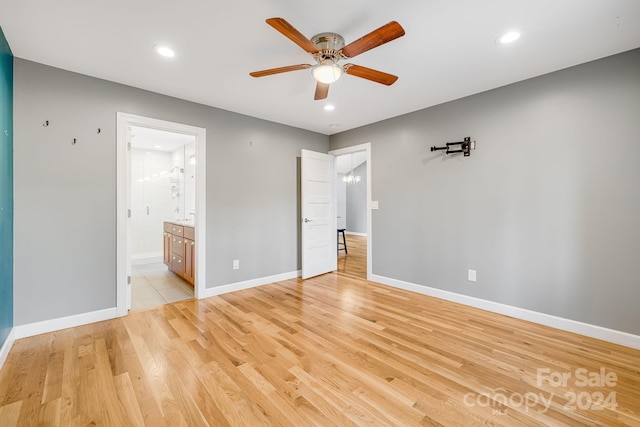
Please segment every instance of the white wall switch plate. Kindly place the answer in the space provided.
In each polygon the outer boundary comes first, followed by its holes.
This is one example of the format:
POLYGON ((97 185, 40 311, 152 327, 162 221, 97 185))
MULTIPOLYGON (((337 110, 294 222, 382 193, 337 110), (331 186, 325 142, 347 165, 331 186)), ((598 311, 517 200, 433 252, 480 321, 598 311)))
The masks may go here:
POLYGON ((371 208, 372 210, 376 210, 379 209, 379 202, 377 201, 372 201, 371 204, 371 208))
POLYGON ((234 270, 238 270, 239 268, 239 260, 235 259, 237 260, 233 260, 233 268, 234 270))
POLYGON ((476 270, 469 269, 468 272, 468 280, 472 282, 476 282, 476 270))

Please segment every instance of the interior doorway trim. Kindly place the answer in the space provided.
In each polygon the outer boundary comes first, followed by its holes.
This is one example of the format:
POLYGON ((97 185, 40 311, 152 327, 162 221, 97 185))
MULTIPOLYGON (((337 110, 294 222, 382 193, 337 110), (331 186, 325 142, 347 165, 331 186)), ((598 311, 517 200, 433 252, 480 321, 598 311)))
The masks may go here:
POLYGON ((117 225, 116 260, 117 264, 116 283, 116 316, 123 316, 128 313, 127 304, 127 235, 128 231, 127 220, 127 189, 131 186, 128 170, 130 166, 127 136, 127 126, 137 126, 151 128, 171 132, 192 135, 196 138, 196 203, 195 230, 196 236, 196 259, 194 297, 200 299, 205 297, 206 281, 206 174, 206 129, 198 127, 121 112, 117 112, 117 225))
POLYGON ((371 151, 371 142, 329 151, 330 154, 336 157, 357 152, 366 151, 366 182, 367 186, 366 190, 367 216, 367 280, 371 280, 372 270, 372 248, 373 244, 372 223, 372 217, 371 213, 372 207, 371 194, 372 196, 371 151))

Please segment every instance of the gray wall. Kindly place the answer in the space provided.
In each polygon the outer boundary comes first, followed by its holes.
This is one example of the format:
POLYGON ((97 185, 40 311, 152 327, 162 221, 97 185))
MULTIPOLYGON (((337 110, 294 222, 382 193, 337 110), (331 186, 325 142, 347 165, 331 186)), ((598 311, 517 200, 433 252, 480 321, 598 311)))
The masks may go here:
POLYGON ((346 185, 346 230, 350 232, 363 233, 367 234, 367 213, 366 209, 367 205, 366 195, 367 183, 366 161, 354 169, 355 175, 361 178, 360 182, 356 184, 346 185))
POLYGON ((373 274, 384 276, 640 335, 640 166, 640 50, 634 50, 332 136, 331 150, 366 142, 372 142, 372 198, 379 201, 379 210, 373 211, 373 274), (470 157, 450 156, 430 152, 430 146, 463 139, 466 135, 477 141, 477 149, 470 157), (477 283, 467 282, 467 269, 477 269, 477 283))
POLYGON ((24 60, 15 59, 15 247, 15 324, 19 325, 114 307, 116 303, 116 111, 125 112, 207 128, 207 287, 211 287, 299 270, 298 237, 298 156, 301 148, 327 152, 329 137, 49 67, 24 60), (240 270, 232 270, 232 259, 240 259, 240 270))

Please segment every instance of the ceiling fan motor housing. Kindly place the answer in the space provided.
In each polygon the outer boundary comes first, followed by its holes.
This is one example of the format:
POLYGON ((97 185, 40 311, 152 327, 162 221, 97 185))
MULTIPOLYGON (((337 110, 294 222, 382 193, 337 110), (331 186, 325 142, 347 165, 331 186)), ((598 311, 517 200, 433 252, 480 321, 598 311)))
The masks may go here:
POLYGON ((328 32, 322 33, 316 35, 311 38, 311 42, 321 51, 313 56, 316 60, 321 63, 328 60, 334 62, 336 62, 341 59, 340 50, 344 47, 345 43, 344 38, 340 35, 335 33, 328 32))

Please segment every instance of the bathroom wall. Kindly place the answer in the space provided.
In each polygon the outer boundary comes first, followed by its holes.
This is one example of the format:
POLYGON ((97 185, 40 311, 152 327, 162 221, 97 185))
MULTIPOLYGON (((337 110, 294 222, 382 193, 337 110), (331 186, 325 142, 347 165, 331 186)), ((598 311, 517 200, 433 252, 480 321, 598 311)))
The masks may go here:
POLYGON ((158 261, 162 259, 163 249, 163 222, 167 219, 172 217, 171 189, 170 187, 171 153, 164 151, 134 148, 131 151, 131 206, 132 210, 131 223, 131 246, 132 262, 135 264, 158 261))
POLYGON ((195 161, 196 147, 194 142, 184 146, 184 156, 185 160, 184 165, 184 210, 185 214, 184 218, 193 219, 196 205, 196 165, 195 161))
POLYGON ((171 206, 171 212, 168 219, 182 219, 186 218, 185 205, 185 159, 184 146, 171 152, 171 170, 170 174, 171 206))
POLYGON ((196 175, 195 154, 195 142, 185 145, 171 152, 171 170, 170 175, 171 197, 171 214, 167 219, 173 220, 194 219, 196 194, 196 183, 195 179, 196 175))

